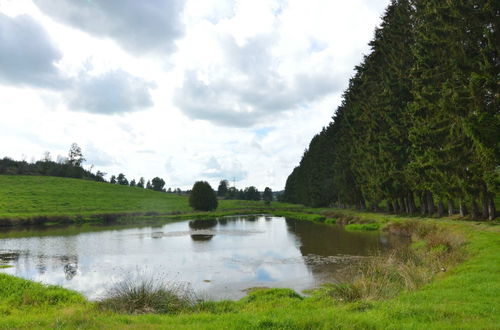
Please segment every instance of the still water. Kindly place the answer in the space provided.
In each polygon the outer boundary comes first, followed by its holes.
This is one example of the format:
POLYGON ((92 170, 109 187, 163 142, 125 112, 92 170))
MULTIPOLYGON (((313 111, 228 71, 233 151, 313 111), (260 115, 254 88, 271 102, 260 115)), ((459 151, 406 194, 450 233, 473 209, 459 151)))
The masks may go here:
MULTIPOLYGON (((329 226, 279 217, 259 216, 223 217, 217 220, 199 220, 176 222, 158 226, 120 228, 115 226, 101 226, 79 232, 75 226, 62 230, 58 228, 29 231, 30 238, 0 238, 0 264, 14 266, 0 271, 12 275, 49 284, 55 284, 81 292, 91 299, 98 299, 104 296, 109 287, 126 278, 147 276, 187 285, 200 295, 214 299, 236 299, 245 295, 245 289, 252 287, 288 287, 300 292, 305 289, 313 288, 325 282, 335 282, 349 263, 360 257, 372 255, 391 246, 388 237, 377 233, 346 232, 341 226, 329 226)), ((0 232, 1 237, 15 236, 0 232)))

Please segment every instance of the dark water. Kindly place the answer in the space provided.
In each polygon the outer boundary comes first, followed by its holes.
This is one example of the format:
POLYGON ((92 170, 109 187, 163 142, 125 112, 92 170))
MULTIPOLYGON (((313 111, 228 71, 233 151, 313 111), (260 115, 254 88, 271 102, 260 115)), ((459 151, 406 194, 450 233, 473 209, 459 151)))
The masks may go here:
MULTIPOLYGON (((97 299, 105 295, 107 288, 128 277, 149 276, 190 285, 199 294, 215 299, 236 299, 245 295, 245 289, 251 287, 288 287, 300 291, 338 280, 340 271, 359 256, 369 256, 389 247, 388 237, 377 233, 345 232, 341 226, 329 226, 277 217, 258 216, 224 217, 218 220, 188 221, 171 223, 156 227, 145 227, 119 228, 111 226, 100 226, 78 232, 78 227, 30 230, 27 238, 0 238, 0 264, 12 264, 12 268, 0 269, 1 272, 49 284, 55 284, 81 292, 91 299, 97 299)), ((12 232, 0 235, 15 237, 12 232)))

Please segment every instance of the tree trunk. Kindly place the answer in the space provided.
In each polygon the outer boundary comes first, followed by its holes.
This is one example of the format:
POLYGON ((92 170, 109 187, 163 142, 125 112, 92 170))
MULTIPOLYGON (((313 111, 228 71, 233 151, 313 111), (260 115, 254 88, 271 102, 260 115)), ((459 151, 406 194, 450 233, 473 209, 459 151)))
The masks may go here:
POLYGON ((407 214, 411 214, 410 209, 410 205, 409 200, 407 194, 404 198, 405 202, 405 210, 407 214))
POLYGON ((489 219, 490 220, 494 220, 496 217, 496 208, 495 204, 494 195, 491 194, 489 197, 488 207, 489 219))
POLYGON ((453 216, 454 212, 454 209, 453 202, 450 198, 448 201, 448 214, 450 217, 453 216))
POLYGON ((425 192, 422 192, 419 197, 420 202, 421 216, 424 216, 426 214, 427 210, 427 204, 425 196, 425 192))
POLYGON ((427 207, 428 213, 429 215, 433 215, 435 212, 435 207, 432 194, 431 192, 427 192, 427 207))
POLYGON ((443 217, 444 213, 444 206, 442 201, 440 200, 438 203, 438 217, 443 217))
POLYGON ((392 203, 391 201, 387 201, 387 205, 388 213, 392 213, 394 212, 394 208, 392 203))
POLYGON ((475 198, 472 198, 472 202, 471 215, 474 220, 475 218, 475 220, 480 218, 479 211, 479 209, 475 198))
POLYGON ((460 211, 460 215, 461 217, 465 217, 466 216, 468 212, 467 213, 467 208, 464 202, 462 201, 460 201, 459 209, 460 211))
POLYGON ((406 205, 404 197, 400 197, 399 199, 400 203, 401 211, 402 214, 406 213, 406 205))
POLYGON ((489 209, 488 205, 489 199, 490 198, 488 193, 486 192, 484 192, 482 197, 482 218, 485 219, 489 219, 489 209))
POLYGON ((409 192, 408 194, 409 206, 409 212, 410 214, 414 214, 416 210, 416 207, 414 199, 413 192, 409 192))
POLYGON ((395 212, 396 214, 400 214, 401 210, 400 209, 400 205, 398 200, 396 199, 394 203, 395 212))

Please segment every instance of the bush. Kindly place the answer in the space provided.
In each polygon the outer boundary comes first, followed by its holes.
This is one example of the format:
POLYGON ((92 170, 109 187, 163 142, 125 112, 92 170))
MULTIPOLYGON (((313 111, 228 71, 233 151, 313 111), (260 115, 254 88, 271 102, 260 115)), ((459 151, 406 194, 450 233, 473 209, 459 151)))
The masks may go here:
POLYGON ((191 309, 198 301, 192 290, 188 286, 176 284, 166 284, 163 280, 150 277, 144 278, 130 278, 118 283, 108 291, 108 297, 99 302, 99 307, 105 310, 109 310, 120 313, 137 314, 153 313, 172 314, 191 309))
POLYGON ((189 204, 194 210, 203 211, 208 211, 215 210, 218 205, 216 194, 208 182, 202 181, 197 181, 194 185, 191 192, 189 200, 189 204))

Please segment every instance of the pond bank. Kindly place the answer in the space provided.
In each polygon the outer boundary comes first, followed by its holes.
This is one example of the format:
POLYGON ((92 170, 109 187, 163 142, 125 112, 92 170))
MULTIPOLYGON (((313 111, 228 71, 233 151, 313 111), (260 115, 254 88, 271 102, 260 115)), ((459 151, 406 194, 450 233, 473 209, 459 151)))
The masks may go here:
MULTIPOLYGON (((341 302, 326 295, 314 295, 306 299, 287 289, 258 290, 237 302, 205 302, 198 306, 198 310, 181 312, 175 315, 127 315, 97 310, 94 304, 86 302, 79 294, 67 290, 55 288, 45 288, 35 283, 0 274, 0 327, 30 328, 35 327, 81 327, 100 328, 104 327, 143 328, 169 327, 174 328, 259 328, 264 327, 287 328, 321 328, 326 327, 349 328, 373 328, 377 329, 396 328, 468 328, 473 329, 496 328, 500 322, 498 311, 500 286, 500 231, 497 223, 476 223, 449 220, 419 219, 423 222, 436 223, 441 227, 462 233, 468 241, 464 247, 468 256, 466 260, 451 269, 438 273, 432 282, 415 291, 403 292, 392 298, 379 300, 359 300, 352 302, 341 302)), ((405 222, 413 219, 369 213, 349 214, 345 215, 368 218, 384 226, 390 221, 405 222)), ((323 214, 324 210, 318 210, 318 214, 323 214)))

